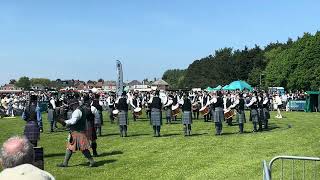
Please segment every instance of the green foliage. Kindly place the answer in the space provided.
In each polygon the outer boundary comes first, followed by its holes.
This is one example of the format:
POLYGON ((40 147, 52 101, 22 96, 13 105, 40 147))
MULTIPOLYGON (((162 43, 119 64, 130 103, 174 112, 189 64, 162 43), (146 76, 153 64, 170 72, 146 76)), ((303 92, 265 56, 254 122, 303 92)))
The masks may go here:
POLYGON ((50 79, 42 78, 33 78, 30 80, 32 85, 36 85, 39 84, 45 86, 43 87, 48 87, 49 86, 51 82, 50 79))
POLYGON ((29 78, 25 76, 21 77, 15 84, 15 86, 22 88, 25 90, 29 90, 31 85, 31 82, 29 78))
POLYGON ((318 90, 319 90, 320 85, 320 34, 318 31, 315 35, 305 33, 303 37, 294 42, 288 41, 287 47, 282 47, 274 49, 266 53, 265 55, 269 62, 267 66, 265 71, 266 75, 266 81, 267 85, 272 86, 282 86, 291 89, 318 90))
POLYGON ((175 69, 171 69, 173 70, 167 70, 163 75, 162 79, 169 83, 171 88, 185 88, 184 83, 185 74, 185 70, 175 69))
POLYGON ((210 55, 199 60, 195 60, 185 71, 183 78, 180 79, 176 74, 167 72, 164 76, 165 78, 170 80, 171 84, 175 85, 179 83, 189 87, 198 87, 205 88, 209 86, 214 87, 218 85, 225 85, 235 80, 244 80, 254 86, 260 86, 260 75, 261 79, 262 87, 273 86, 281 86, 290 89, 319 90, 320 84, 320 32, 317 32, 314 36, 306 32, 303 37, 299 38, 294 42, 290 37, 286 43, 270 43, 263 49, 256 45, 254 48, 250 49, 246 47, 242 50, 234 50, 231 48, 225 48, 215 51, 214 55, 210 55))

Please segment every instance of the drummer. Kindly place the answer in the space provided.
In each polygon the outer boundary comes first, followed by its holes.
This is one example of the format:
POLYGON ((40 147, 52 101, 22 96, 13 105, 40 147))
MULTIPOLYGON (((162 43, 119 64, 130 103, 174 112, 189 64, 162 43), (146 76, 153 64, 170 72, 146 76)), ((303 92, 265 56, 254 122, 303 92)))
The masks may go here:
POLYGON ((139 94, 135 93, 130 100, 130 104, 132 108, 133 121, 134 120, 135 122, 138 117, 138 116, 139 115, 135 114, 135 110, 138 108, 140 108, 140 98, 139 100, 138 95, 139 94))
POLYGON ((239 124, 239 132, 241 135, 244 131, 244 123, 246 123, 245 112, 244 110, 245 106, 245 101, 241 92, 240 94, 236 96, 234 103, 229 107, 229 110, 235 108, 237 112, 237 116, 236 117, 239 124))
POLYGON ((183 98, 180 103, 181 103, 182 107, 182 113, 183 111, 182 118, 182 123, 184 126, 184 135, 186 136, 190 136, 191 134, 192 117, 192 115, 191 111, 192 107, 191 100, 189 99, 187 94, 184 94, 183 98))
MULTIPOLYGON (((204 107, 209 107, 210 103, 210 96, 208 96, 208 92, 206 91, 205 90, 203 96, 200 97, 201 107, 202 110, 204 107)), ((208 122, 209 118, 209 114, 207 114, 202 117, 204 117, 204 121, 207 122, 208 122)))
POLYGON ((223 103, 223 99, 221 91, 218 91, 217 93, 217 97, 213 97, 210 102, 211 102, 212 106, 212 107, 214 110, 213 117, 215 125, 216 132, 215 135, 222 135, 222 123, 224 120, 224 114, 223 107, 224 107, 223 103))
POLYGON ((167 120, 166 124, 171 124, 172 114, 172 110, 173 96, 170 94, 168 97, 168 101, 164 107, 164 108, 166 112, 166 122, 167 120))
MULTIPOLYGON (((223 99, 224 103, 224 108, 225 112, 228 111, 229 108, 232 104, 231 94, 229 92, 226 96, 225 94, 223 99)), ((232 126, 232 116, 230 117, 227 119, 226 118, 226 123, 230 126, 232 126)))

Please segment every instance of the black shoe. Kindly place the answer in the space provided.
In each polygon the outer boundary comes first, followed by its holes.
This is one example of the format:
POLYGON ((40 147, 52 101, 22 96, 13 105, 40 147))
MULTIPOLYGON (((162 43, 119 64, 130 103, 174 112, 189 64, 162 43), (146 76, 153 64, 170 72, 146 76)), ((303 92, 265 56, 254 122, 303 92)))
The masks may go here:
POLYGON ((67 167, 69 166, 62 163, 60 164, 58 164, 57 167, 67 167))

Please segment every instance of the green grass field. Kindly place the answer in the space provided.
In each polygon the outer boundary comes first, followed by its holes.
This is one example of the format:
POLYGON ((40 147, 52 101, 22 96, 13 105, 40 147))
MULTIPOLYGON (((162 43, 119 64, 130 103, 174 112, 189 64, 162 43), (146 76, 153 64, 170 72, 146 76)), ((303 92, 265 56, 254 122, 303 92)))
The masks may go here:
MULTIPOLYGON (((108 116, 104 114, 105 124, 103 128, 103 136, 98 139, 98 150, 101 156, 95 159, 100 167, 88 168, 86 164, 86 160, 81 153, 74 154, 71 159, 68 168, 58 168, 55 164, 62 163, 64 156, 66 139, 68 132, 61 130, 55 133, 48 133, 49 126, 45 114, 43 116, 45 132, 41 136, 40 145, 45 149, 45 169, 54 175, 58 180, 81 179, 175 179, 252 179, 256 180, 262 178, 262 171, 261 164, 262 160, 271 160, 274 156, 283 155, 319 156, 320 134, 319 126, 320 118, 320 113, 288 112, 283 112, 285 118, 280 120, 274 118, 274 112, 270 121, 271 130, 260 133, 251 133, 252 127, 251 121, 245 124, 245 134, 239 135, 237 126, 227 127, 224 123, 223 136, 214 136, 214 123, 201 120, 195 120, 193 126, 192 137, 183 137, 182 125, 178 123, 169 125, 165 124, 162 127, 162 137, 158 138, 153 137, 153 133, 148 120, 140 119, 136 122, 130 121, 127 138, 120 138, 117 124, 110 124, 108 116), (288 129, 288 123, 293 127, 288 129)), ((0 144, 13 135, 21 135, 25 124, 19 117, 15 119, 0 119, 0 144)))

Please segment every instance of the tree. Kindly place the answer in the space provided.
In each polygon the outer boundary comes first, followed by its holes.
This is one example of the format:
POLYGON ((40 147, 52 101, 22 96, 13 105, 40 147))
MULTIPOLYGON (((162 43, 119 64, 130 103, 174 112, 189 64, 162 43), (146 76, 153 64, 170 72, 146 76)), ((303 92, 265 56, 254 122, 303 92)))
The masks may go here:
POLYGON ((9 83, 10 84, 15 84, 16 82, 16 80, 15 79, 11 79, 9 83))
POLYGON ((31 85, 35 85, 39 84, 44 86, 45 87, 49 87, 51 83, 50 79, 42 78, 33 78, 30 80, 31 84, 31 85))
POLYGON ((102 82, 103 84, 104 80, 101 78, 97 80, 99 81, 97 82, 102 82))
POLYGON ((28 77, 24 76, 22 77, 17 81, 15 85, 18 87, 23 88, 25 90, 29 90, 31 85, 30 79, 28 77))

